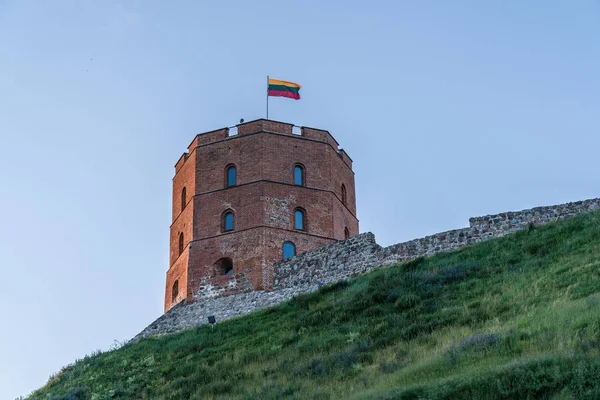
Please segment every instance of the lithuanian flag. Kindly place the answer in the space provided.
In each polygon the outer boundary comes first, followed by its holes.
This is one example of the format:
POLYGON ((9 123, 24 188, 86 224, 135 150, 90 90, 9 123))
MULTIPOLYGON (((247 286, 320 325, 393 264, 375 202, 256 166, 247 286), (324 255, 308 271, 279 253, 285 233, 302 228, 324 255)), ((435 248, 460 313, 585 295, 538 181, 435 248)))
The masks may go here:
POLYGON ((295 83, 273 79, 268 78, 268 96, 272 96, 292 98, 292 99, 299 100, 300 96, 299 92, 301 85, 295 83))

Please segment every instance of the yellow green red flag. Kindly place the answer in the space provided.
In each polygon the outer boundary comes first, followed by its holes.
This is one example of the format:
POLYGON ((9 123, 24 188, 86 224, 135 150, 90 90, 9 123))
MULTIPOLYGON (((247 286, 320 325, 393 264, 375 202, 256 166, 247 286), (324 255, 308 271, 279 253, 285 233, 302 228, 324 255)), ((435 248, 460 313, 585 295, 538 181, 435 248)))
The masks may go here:
POLYGON ((299 91, 302 86, 296 83, 268 78, 268 96, 285 97, 294 99, 299 101, 300 97, 299 91))

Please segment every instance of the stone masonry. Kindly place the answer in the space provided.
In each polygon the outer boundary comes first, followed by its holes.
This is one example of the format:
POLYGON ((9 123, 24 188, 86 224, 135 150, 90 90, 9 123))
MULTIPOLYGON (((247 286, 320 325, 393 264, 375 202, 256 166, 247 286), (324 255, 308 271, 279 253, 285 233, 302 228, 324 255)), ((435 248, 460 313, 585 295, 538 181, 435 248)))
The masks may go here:
POLYGON ((336 242, 298 256, 275 265, 274 270, 274 283, 272 291, 250 291, 243 277, 236 277, 235 289, 229 289, 221 283, 210 278, 203 281, 205 294, 198 302, 191 304, 179 303, 151 324, 133 339, 134 341, 151 336, 176 332, 206 324, 208 315, 213 315, 220 321, 279 304, 301 294, 313 291, 322 286, 329 285, 370 271, 376 268, 432 254, 459 249, 476 243, 495 238, 526 228, 529 224, 540 225, 569 218, 578 214, 589 212, 600 208, 600 198, 559 205, 471 218, 469 227, 440 233, 383 248, 376 244, 373 233, 363 233, 342 241, 336 242))

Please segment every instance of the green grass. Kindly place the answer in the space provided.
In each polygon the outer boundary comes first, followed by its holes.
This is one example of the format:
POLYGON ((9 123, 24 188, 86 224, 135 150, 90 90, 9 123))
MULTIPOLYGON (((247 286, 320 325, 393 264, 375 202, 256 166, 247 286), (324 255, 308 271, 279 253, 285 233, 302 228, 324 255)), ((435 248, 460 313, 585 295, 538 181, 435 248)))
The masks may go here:
POLYGON ((458 251, 420 259, 386 268, 348 282, 342 282, 263 311, 218 324, 214 330, 203 327, 127 345, 118 350, 86 357, 53 376, 31 399, 201 399, 224 398, 257 399, 464 399, 596 399, 600 398, 600 212, 595 212, 566 221, 520 232, 458 251))

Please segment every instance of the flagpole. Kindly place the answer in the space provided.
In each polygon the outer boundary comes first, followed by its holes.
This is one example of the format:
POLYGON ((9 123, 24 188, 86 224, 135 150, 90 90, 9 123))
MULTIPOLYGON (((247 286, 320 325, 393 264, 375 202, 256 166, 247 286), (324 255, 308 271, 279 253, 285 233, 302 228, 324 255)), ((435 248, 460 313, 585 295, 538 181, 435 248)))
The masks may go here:
POLYGON ((267 74, 267 80, 266 97, 266 118, 268 121, 269 113, 269 98, 268 93, 269 81, 269 77, 267 74))

